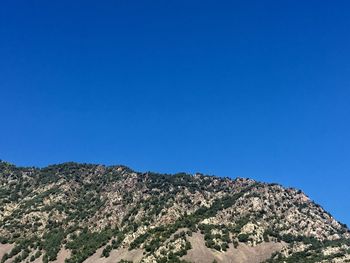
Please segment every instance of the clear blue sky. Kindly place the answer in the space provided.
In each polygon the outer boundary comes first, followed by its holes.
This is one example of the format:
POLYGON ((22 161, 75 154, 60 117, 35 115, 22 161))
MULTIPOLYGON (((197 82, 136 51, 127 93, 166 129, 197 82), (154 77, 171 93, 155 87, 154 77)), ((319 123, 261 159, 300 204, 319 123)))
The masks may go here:
POLYGON ((180 171, 205 173, 232 177, 241 176, 300 188, 344 223, 350 224, 350 26, 350 1, 127 1, 9 1, 1 1, 0 16, 0 89, 1 93, 0 158, 18 165, 43 166, 48 164, 71 161, 127 165, 142 172, 148 170, 171 173, 180 171))

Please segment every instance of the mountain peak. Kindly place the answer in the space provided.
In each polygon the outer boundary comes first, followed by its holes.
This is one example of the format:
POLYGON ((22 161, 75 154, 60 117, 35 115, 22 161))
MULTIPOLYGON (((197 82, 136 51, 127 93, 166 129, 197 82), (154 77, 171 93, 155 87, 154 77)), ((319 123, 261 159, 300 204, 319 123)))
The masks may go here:
POLYGON ((198 173, 192 175, 181 173, 172 175, 149 172, 143 173, 136 172, 125 166, 109 166, 68 162, 37 169, 16 166, 1 162, 0 169, 0 239, 2 243, 0 247, 2 262, 47 262, 56 260, 56 262, 122 262, 126 260, 137 262, 249 262, 253 263, 268 262, 345 262, 350 259, 350 233, 346 226, 335 220, 332 216, 300 190, 284 187, 280 185, 263 183, 247 178, 231 179, 205 175, 198 173))

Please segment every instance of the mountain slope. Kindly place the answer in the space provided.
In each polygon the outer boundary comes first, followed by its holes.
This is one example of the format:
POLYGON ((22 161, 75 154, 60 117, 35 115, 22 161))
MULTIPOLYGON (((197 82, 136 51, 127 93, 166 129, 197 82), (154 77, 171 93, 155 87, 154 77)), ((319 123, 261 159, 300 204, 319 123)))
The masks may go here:
POLYGON ((116 262, 126 260, 137 262, 249 262, 254 263, 265 262, 350 262, 350 233, 346 226, 336 221, 329 213, 313 202, 303 192, 293 189, 287 189, 275 184, 267 184, 248 179, 238 178, 234 180, 210 176, 181 174, 171 175, 135 172, 124 166, 110 166, 70 163, 49 166, 41 169, 16 166, 0 161, 0 242, 0 257, 3 250, 2 262, 47 262, 56 260, 58 262, 116 262))

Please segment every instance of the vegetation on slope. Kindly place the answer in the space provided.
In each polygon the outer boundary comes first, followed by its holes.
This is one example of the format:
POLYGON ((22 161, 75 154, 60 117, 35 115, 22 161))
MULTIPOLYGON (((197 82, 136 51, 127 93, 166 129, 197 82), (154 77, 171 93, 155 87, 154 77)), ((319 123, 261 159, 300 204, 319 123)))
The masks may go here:
POLYGON ((150 173, 137 173, 124 166, 110 166, 70 163, 55 165, 40 169, 31 167, 19 167, 0 161, 0 243, 15 243, 14 248, 2 258, 2 263, 11 258, 14 262, 33 261, 41 256, 44 263, 55 260, 60 250, 64 248, 70 251, 70 258, 66 259, 67 263, 82 262, 96 252, 98 248, 103 248, 100 257, 109 257, 112 251, 119 248, 140 249, 144 251, 143 258, 145 262, 184 262, 182 257, 192 248, 188 238, 194 232, 201 232, 208 248, 224 253, 231 246, 236 247, 243 243, 253 246, 263 242, 286 242, 285 250, 275 253, 267 263, 286 262, 327 262, 336 258, 346 260, 350 253, 349 233, 347 227, 337 222, 319 206, 311 201, 300 191, 293 189, 286 189, 278 185, 258 183, 252 180, 239 178, 235 180, 216 177, 181 173, 173 175, 150 173), (335 248, 333 253, 323 252, 330 248, 335 248))

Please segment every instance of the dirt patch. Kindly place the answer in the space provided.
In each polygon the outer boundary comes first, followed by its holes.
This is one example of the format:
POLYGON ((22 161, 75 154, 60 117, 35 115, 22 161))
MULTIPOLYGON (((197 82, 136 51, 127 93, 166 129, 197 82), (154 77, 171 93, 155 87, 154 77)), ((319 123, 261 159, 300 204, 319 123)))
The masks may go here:
POLYGON ((67 250, 64 248, 62 248, 59 252, 57 256, 57 258, 54 262, 53 260, 53 263, 64 263, 65 259, 69 258, 71 254, 69 250, 67 250))
POLYGON ((43 256, 41 255, 40 257, 36 259, 33 263, 42 263, 43 261, 43 256))
POLYGON ((0 261, 6 252, 7 253, 8 253, 13 249, 14 245, 12 244, 0 244, 0 261))
POLYGON ((108 258, 102 257, 101 259, 101 253, 102 255, 103 248, 101 248, 96 251, 96 253, 84 261, 84 263, 115 263, 123 259, 125 260, 129 260, 135 262, 135 263, 140 262, 143 255, 143 250, 139 249, 132 250, 130 251, 126 248, 120 248, 116 250, 112 250, 109 257, 108 258))
POLYGON ((188 252, 183 258, 184 259, 196 263, 211 263, 215 260, 220 263, 259 263, 269 258, 275 252, 281 250, 284 245, 283 243, 279 243, 269 242, 262 243, 254 247, 249 246, 241 242, 238 247, 234 248, 233 244, 230 244, 229 249, 225 252, 220 252, 206 247, 203 235, 199 233, 193 233, 192 237, 188 237, 188 239, 191 243, 192 247, 188 252))

